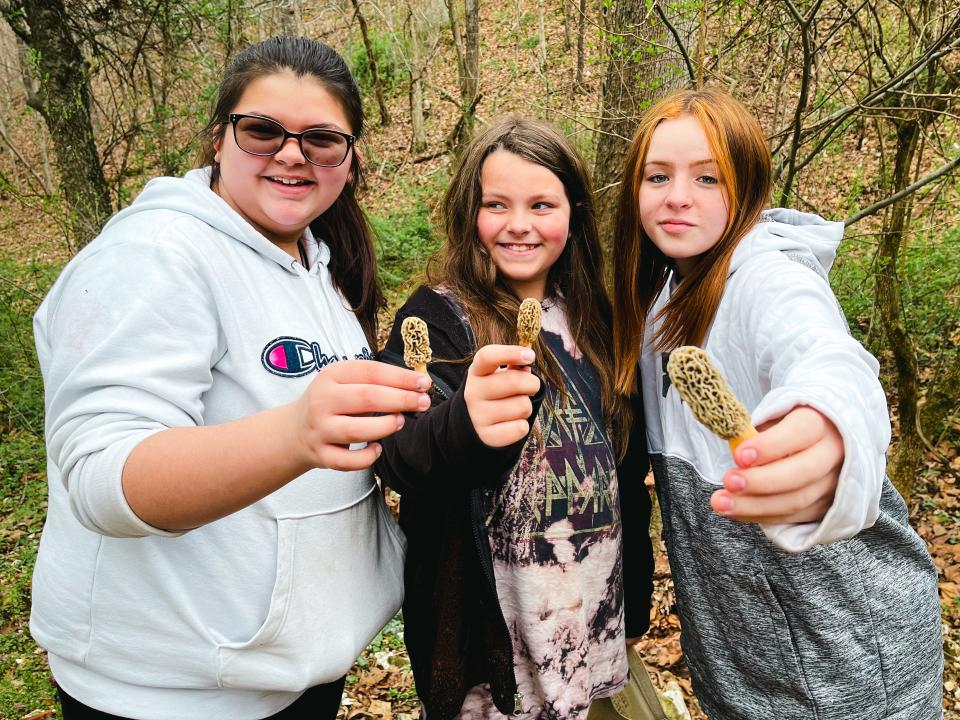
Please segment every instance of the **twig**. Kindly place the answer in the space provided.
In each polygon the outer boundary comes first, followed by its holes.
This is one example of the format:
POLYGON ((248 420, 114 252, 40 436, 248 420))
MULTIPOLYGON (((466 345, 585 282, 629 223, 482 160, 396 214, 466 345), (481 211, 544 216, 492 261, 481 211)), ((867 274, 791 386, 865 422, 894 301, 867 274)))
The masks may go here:
MULTIPOLYGON (((844 120, 850 115, 862 109, 867 109, 878 103, 889 94, 896 91, 918 74, 931 62, 951 53, 960 48, 960 38, 946 46, 935 49, 938 45, 955 35, 957 27, 952 26, 933 45, 929 54, 920 58, 900 75, 871 92, 862 99, 849 106, 835 112, 810 126, 803 128, 802 135, 807 136, 835 123, 844 120)), ((773 139, 792 132, 792 126, 771 135, 773 139)))
POLYGON ((33 168, 24 158, 17 148, 16 148, 2 128, 0 128, 0 137, 17 158, 30 173, 35 180, 39 183, 39 186, 42 191, 46 191, 46 185, 44 181, 36 172, 33 168))
POLYGON ((926 185, 951 172, 960 165, 960 155, 957 158, 898 192, 860 211, 844 221, 844 226, 848 227, 862 219, 879 211, 905 197, 915 192, 926 185))
POLYGON ((655 3, 654 8, 657 15, 667 28, 675 40, 677 48, 683 59, 691 81, 695 86, 697 83, 697 76, 694 68, 678 32, 669 20, 661 8, 659 3, 655 3))

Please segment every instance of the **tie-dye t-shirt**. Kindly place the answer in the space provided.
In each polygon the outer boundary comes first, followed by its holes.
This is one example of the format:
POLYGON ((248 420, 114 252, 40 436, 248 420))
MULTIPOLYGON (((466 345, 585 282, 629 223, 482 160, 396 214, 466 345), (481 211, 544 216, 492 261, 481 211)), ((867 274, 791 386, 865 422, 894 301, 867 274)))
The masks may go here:
MULTIPOLYGON (((546 305, 543 320, 543 338, 562 370, 569 398, 566 404, 553 393, 540 411, 534 430, 508 483, 487 495, 487 522, 499 601, 513 642, 515 671, 525 719, 585 718, 592 699, 611 695, 621 689, 627 678, 621 578, 621 526, 614 453, 601 411, 599 377, 572 341, 561 304, 546 305)), ((459 717, 468 720, 504 717, 493 705, 487 686, 475 686, 467 695, 459 717)))

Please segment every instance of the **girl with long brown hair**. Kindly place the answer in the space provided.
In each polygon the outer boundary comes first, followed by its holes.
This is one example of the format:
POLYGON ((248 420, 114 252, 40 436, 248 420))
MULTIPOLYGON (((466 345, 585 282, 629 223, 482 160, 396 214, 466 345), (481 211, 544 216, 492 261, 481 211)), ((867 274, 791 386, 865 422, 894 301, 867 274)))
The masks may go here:
POLYGON ((226 70, 212 116, 203 134, 203 165, 180 178, 155 178, 64 270, 35 316, 36 343, 46 391, 49 508, 33 579, 31 631, 48 656, 66 720, 258 718, 331 720, 338 714, 346 670, 401 604, 404 539, 382 501, 370 468, 379 452, 378 440, 398 429, 405 411, 427 406, 426 380, 415 373, 372 361, 379 299, 370 234, 354 193, 362 168, 354 147, 364 128, 359 89, 342 58, 328 45, 303 38, 276 37, 239 51, 226 70))
MULTIPOLYGON (((410 419, 393 440, 386 440, 376 471, 402 494, 400 523, 409 538, 404 609, 405 633, 419 695, 429 718, 585 718, 592 700, 616 694, 627 680, 626 636, 640 636, 648 625, 653 557, 647 532, 650 503, 643 481, 647 469, 641 422, 630 427, 630 411, 615 393, 611 344, 611 308, 603 287, 603 267, 588 176, 582 160, 566 139, 546 123, 510 118, 488 128, 470 143, 456 169, 442 205, 446 242, 439 270, 400 309, 383 358, 400 363, 400 322, 414 314, 428 323, 435 362, 429 366, 436 390, 433 409, 410 419), (544 327, 533 347, 544 393, 512 401, 531 423, 511 421, 510 435, 481 432, 486 411, 471 401, 476 366, 492 348, 517 341, 517 311, 525 297, 541 305, 544 327)), ((519 383, 531 375, 507 367, 519 383)))
POLYGON ((876 361, 852 337, 826 278, 844 227, 812 215, 781 209, 765 210, 771 189, 771 158, 759 124, 742 104, 721 90, 681 91, 654 105, 644 114, 628 155, 617 224, 615 281, 617 387, 630 394, 640 372, 648 442, 683 629, 682 645, 701 704, 711 718, 845 720, 849 718, 940 718, 942 658, 936 573, 922 539, 909 526, 906 506, 884 473, 890 426, 876 361), (732 458, 727 443, 698 423, 672 386, 664 364, 670 351, 681 345, 702 346, 759 425, 783 417, 774 463, 758 457, 758 441, 742 442, 732 458), (839 431, 844 449, 839 478, 810 471, 824 461, 816 439, 824 424, 839 431))

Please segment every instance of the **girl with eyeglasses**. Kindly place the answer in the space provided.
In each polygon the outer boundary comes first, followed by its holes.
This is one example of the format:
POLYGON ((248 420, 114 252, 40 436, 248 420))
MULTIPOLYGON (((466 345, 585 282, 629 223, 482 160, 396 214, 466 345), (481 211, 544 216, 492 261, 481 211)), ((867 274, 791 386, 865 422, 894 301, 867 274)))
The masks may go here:
MULTIPOLYGON (((368 225, 355 197, 362 168, 353 144, 364 128, 360 94, 343 60, 325 44, 298 38, 272 38, 241 52, 226 70, 213 115, 205 128, 202 167, 179 178, 157 178, 69 263, 35 316, 35 335, 46 391, 49 509, 34 576, 31 632, 48 653, 65 718, 145 718, 160 720, 336 717, 345 672, 401 603, 404 538, 385 508, 369 468, 381 452, 378 441, 404 425, 404 412, 428 408, 427 381, 415 372, 371 361, 382 297, 375 281, 374 252, 368 225)), ((506 398, 494 375, 479 389, 506 398)), ((517 347, 494 360, 519 364, 517 347)))

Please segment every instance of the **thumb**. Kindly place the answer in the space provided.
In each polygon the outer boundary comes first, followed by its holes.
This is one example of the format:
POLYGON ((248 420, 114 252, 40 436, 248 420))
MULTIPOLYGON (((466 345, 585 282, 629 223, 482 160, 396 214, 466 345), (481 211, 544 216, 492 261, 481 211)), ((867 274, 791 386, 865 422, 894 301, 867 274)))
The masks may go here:
POLYGON ((491 375, 502 366, 528 366, 535 360, 535 354, 532 349, 513 345, 488 345, 479 349, 476 353, 467 374, 478 376, 491 375))

